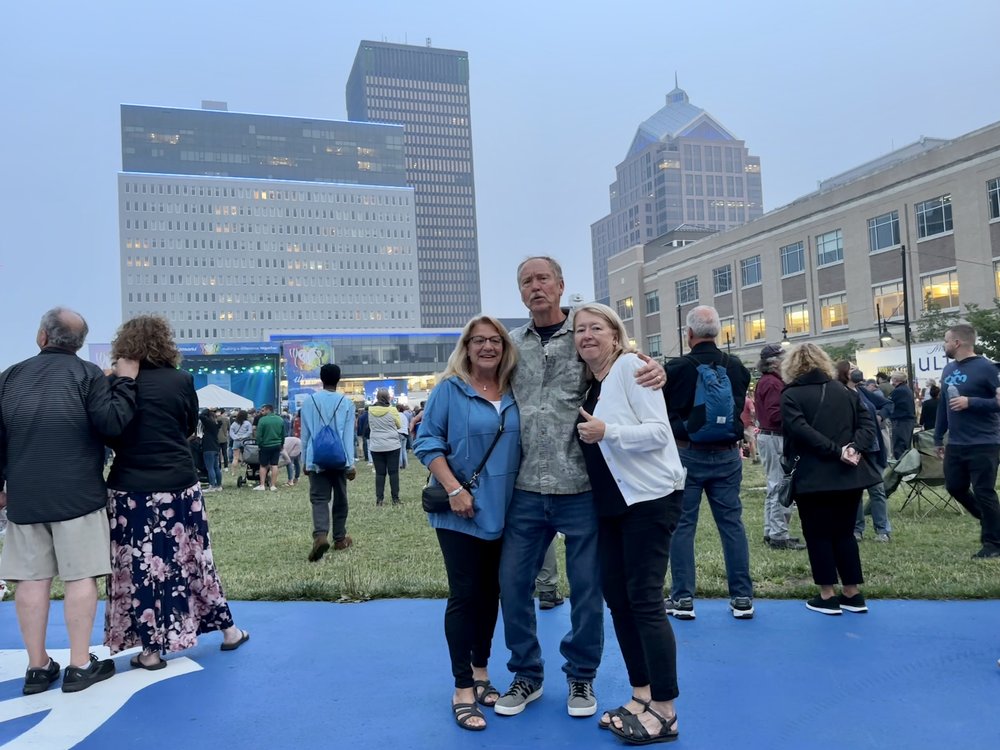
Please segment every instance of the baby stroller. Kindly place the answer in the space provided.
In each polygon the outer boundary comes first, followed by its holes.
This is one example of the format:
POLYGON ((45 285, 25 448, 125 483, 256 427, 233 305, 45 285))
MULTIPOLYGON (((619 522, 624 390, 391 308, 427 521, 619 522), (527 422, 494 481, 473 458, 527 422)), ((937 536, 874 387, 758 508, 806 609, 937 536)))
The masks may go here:
POLYGON ((260 465, 259 452, 259 448, 256 441, 252 439, 243 440, 242 460, 245 467, 244 475, 237 477, 237 487, 243 487, 250 483, 255 486, 259 480, 259 471, 260 465))

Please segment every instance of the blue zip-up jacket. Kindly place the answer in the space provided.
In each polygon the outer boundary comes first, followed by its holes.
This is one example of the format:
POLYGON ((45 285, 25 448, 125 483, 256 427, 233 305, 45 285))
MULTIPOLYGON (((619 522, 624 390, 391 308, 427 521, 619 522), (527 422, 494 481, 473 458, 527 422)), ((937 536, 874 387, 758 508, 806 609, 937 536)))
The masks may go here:
MULTIPOLYGON (((500 425, 500 416, 493 404, 478 395, 472 387, 457 377, 449 377, 436 386, 429 396, 413 449, 418 459, 427 467, 438 456, 445 457, 451 470, 460 481, 468 480, 484 457, 500 425)), ((452 513, 428 514, 430 526, 468 534, 486 540, 496 539, 502 534, 506 512, 513 492, 521 457, 520 444, 520 421, 518 407, 509 391, 502 396, 501 410, 505 415, 504 431, 493 450, 472 492, 476 511, 472 519, 461 518, 452 513)), ((432 475, 431 482, 437 483, 432 475)))
POLYGON ((1000 445, 1000 407, 996 399, 996 390, 1000 382, 996 365, 985 357, 973 356, 960 361, 949 362, 942 371, 942 389, 935 427, 934 444, 940 447, 943 443, 944 433, 948 434, 949 445, 1000 445), (961 411, 952 411, 948 406, 948 386, 957 388, 959 395, 969 397, 968 409, 961 411))

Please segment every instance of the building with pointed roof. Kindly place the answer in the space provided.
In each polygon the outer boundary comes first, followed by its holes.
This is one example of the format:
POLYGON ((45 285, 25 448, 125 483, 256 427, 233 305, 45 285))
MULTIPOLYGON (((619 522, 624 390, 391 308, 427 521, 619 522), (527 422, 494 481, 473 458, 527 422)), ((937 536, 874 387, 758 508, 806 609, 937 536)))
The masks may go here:
POLYGON ((675 88, 667 94, 665 105, 639 125, 625 158, 616 168, 616 179, 609 187, 610 213, 591 226, 596 299, 607 303, 609 299, 607 258, 632 246, 644 244, 684 224, 690 224, 716 231, 731 229, 763 215, 760 158, 751 155, 746 144, 703 109, 691 104, 687 93, 675 84, 675 88))

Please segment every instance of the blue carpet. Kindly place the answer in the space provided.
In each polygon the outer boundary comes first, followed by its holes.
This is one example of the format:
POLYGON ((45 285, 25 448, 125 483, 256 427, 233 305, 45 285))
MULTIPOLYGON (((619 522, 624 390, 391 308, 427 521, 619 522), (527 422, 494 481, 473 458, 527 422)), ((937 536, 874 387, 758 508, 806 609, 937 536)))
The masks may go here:
MULTIPOLYGON (((545 694, 518 717, 503 718, 487 712, 488 730, 477 733, 463 732, 452 723, 449 705, 452 684, 442 629, 444 601, 392 600, 359 604, 239 602, 232 604, 239 625, 253 632, 251 641, 234 653, 219 652, 220 634, 211 634, 158 673, 129 669, 127 655, 118 656, 119 675, 79 694, 63 695, 56 687, 39 696, 21 697, 20 690, 25 663, 12 602, 0 604, 0 738, 7 748, 41 750, 127 748, 422 748, 620 748, 617 738, 596 728, 596 718, 572 719, 565 714, 565 687, 557 644, 569 625, 569 604, 538 615, 539 635, 549 663, 545 694)), ((1000 668, 1000 602, 873 601, 870 614, 830 617, 808 612, 799 601, 759 601, 754 621, 735 621, 723 601, 699 600, 696 622, 672 622, 678 640, 681 748, 908 748, 994 749, 1000 741, 1000 668)), ((604 661, 595 685, 601 707, 617 706, 630 696, 623 665, 608 617, 604 661)), ((508 682, 501 624, 495 642, 491 676, 502 691, 508 682)), ((60 603, 52 605, 50 648, 66 648, 60 603)))

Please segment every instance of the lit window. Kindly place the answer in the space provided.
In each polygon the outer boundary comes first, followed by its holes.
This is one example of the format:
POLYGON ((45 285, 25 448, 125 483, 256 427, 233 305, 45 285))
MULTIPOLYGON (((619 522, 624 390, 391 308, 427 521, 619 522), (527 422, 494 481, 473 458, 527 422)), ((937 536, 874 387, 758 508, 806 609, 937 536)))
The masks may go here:
POLYGON ((678 304, 684 304, 693 303, 698 301, 698 282, 697 277, 690 277, 676 282, 675 286, 678 304))
POLYGON ((917 224, 918 238, 925 238, 953 230, 951 195, 946 195, 915 204, 915 209, 917 224))
POLYGON ((743 315, 744 329, 744 341, 748 343, 753 341, 764 340, 766 337, 766 327, 763 312, 758 312, 743 315))
POLYGON ((879 311, 883 319, 890 319, 903 315, 903 304, 902 281, 873 286, 872 290, 873 296, 873 321, 879 311))
POLYGON ((733 287, 732 276, 732 270, 730 266, 724 266, 713 270, 713 283, 715 295, 731 292, 733 287))
POLYGON ((994 261, 993 265, 995 285, 996 297, 1000 299, 1000 261, 994 261))
POLYGON ((822 298, 820 300, 822 330, 828 330, 848 326, 848 316, 847 309, 846 294, 841 294, 822 298))
POLYGON ((761 283, 761 276, 760 255, 740 260, 741 266, 741 275, 743 288, 761 283))
POLYGON ((788 335, 801 335, 810 333, 809 320, 809 314, 806 302, 784 305, 784 325, 788 335))
POLYGON ((805 268, 804 263, 804 253, 803 244, 801 241, 780 248, 781 268, 782 276, 788 276, 804 272, 805 268))
POLYGON ((893 211, 868 220, 869 246, 872 253, 898 246, 900 242, 900 231, 897 211, 893 211))
POLYGON ((720 319, 720 331, 718 343, 736 343, 736 331, 734 317, 720 319))
POLYGON ((946 272, 928 276, 921 278, 922 299, 926 310, 927 304, 933 304, 943 309, 959 308, 959 287, 956 270, 946 272))
POLYGON ((817 259, 817 263, 819 267, 840 262, 843 260, 843 243, 841 230, 839 229, 830 232, 816 236, 817 259))
POLYGON ((616 302, 616 307, 617 313, 622 320, 633 319, 633 311, 634 305, 632 296, 616 302))

